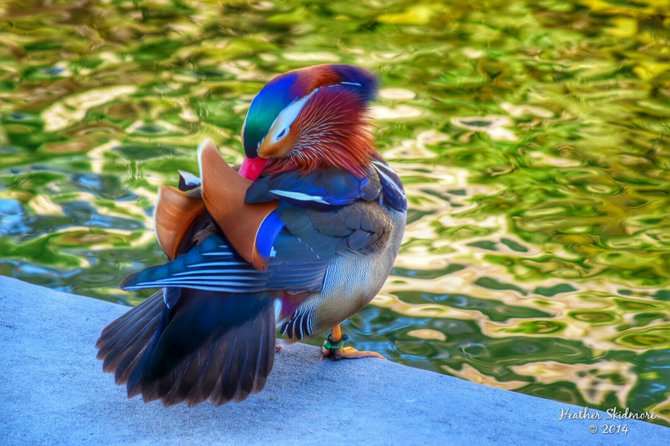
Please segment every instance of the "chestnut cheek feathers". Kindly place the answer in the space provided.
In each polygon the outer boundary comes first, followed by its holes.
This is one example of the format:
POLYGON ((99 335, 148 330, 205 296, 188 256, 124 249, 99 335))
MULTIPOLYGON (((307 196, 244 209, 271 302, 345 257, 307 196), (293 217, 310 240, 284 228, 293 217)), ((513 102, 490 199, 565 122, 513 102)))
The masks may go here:
POLYGON ((258 155, 263 158, 282 158, 288 155, 296 142, 296 138, 290 134, 286 138, 273 144, 264 142, 259 148, 258 155))

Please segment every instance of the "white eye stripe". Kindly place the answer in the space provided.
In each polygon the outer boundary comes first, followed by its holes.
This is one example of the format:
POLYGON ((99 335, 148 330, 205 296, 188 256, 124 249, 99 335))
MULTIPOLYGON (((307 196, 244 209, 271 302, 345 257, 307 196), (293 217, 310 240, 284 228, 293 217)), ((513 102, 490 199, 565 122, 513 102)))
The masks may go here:
POLYGON ((307 102, 319 89, 317 88, 307 95, 291 103, 281 111, 271 126, 270 137, 272 142, 275 143, 286 137, 291 126, 302 110, 307 102))

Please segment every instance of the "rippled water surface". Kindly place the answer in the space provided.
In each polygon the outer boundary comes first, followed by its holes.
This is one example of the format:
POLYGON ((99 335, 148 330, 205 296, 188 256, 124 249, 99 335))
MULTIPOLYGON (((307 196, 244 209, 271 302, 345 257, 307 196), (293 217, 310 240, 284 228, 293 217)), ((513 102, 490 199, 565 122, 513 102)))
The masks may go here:
POLYGON ((176 169, 198 172, 194 149, 205 136, 215 139, 229 162, 241 161, 240 127, 251 98, 270 77, 287 70, 317 63, 340 62, 360 64, 379 73, 383 86, 373 111, 378 147, 402 176, 411 206, 405 241, 393 273, 382 293, 346 326, 356 346, 381 352, 392 360, 515 391, 593 407, 653 411, 661 423, 670 423, 670 6, 668 1, 489 1, 486 8, 473 1, 423 2, 361 0, 354 2, 234 2, 156 1, 41 2, 25 0, 0 6, 0 273, 58 289, 136 305, 145 295, 122 293, 117 287, 124 275, 164 260, 152 231, 152 210, 159 184, 177 184, 176 169))

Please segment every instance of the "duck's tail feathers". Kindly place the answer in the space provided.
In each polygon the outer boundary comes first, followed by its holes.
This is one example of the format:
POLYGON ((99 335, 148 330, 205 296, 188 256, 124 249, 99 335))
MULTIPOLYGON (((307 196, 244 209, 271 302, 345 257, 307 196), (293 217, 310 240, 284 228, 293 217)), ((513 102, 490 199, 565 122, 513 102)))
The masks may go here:
MULTIPOLYGON (((233 400, 239 401, 262 389, 273 366, 275 349, 275 319, 272 299, 266 295, 246 295, 240 296, 199 290, 181 289, 182 295, 174 308, 155 311, 154 304, 145 302, 131 311, 135 316, 124 315, 104 330, 98 343, 99 353, 106 371, 114 371, 118 384, 126 383, 129 397, 141 394, 145 402, 159 400, 167 406, 182 402, 192 405, 208 400, 217 405, 233 400), (140 321, 145 322, 145 330, 134 328, 140 321), (147 337, 145 331, 151 332, 147 337)), ((149 298, 160 302, 160 293, 149 298)))
POLYGON ((162 289, 108 325, 102 332, 96 344, 98 351, 97 358, 103 360, 103 371, 108 372, 114 372, 116 384, 123 384, 127 382, 130 374, 140 360, 157 330, 164 307, 162 289))

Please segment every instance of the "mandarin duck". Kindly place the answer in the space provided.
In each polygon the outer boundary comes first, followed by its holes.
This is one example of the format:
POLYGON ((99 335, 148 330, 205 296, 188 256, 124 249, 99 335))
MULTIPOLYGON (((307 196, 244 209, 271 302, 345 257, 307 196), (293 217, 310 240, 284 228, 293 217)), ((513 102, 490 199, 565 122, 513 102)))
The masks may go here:
POLYGON ((162 289, 104 328, 96 346, 105 371, 114 373, 117 384, 126 384, 129 398, 141 394, 145 402, 159 400, 166 406, 182 402, 192 405, 208 400, 217 405, 233 400, 239 401, 263 388, 274 363, 277 330, 293 342, 331 330, 322 350, 324 358, 382 357, 376 353, 360 351, 345 345, 346 337, 338 325, 369 303, 380 290, 392 268, 404 232, 407 203, 399 177, 374 149, 366 111, 377 90, 377 79, 365 69, 346 65, 322 65, 291 71, 269 81, 252 100, 242 131, 245 159, 237 172, 228 165, 210 140, 198 147, 200 177, 180 171, 180 188, 161 187, 155 211, 156 238, 170 261, 128 276, 121 286, 127 290, 158 288, 162 289))

